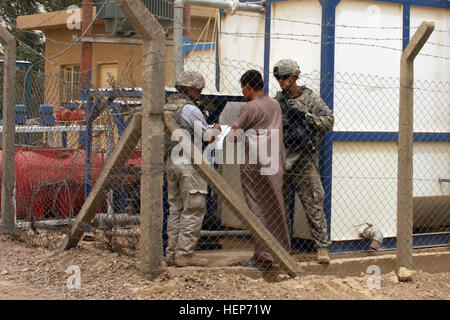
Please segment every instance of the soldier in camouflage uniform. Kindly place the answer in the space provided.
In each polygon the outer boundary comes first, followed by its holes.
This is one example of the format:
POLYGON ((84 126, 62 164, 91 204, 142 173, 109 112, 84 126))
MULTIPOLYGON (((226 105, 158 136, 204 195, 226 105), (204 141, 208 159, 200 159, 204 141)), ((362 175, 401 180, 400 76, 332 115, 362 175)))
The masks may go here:
POLYGON ((318 262, 328 264, 330 260, 328 252, 331 243, 328 240, 327 223, 323 208, 325 195, 318 170, 320 149, 325 131, 332 131, 334 120, 333 114, 321 97, 305 86, 298 86, 296 82, 300 74, 299 66, 295 61, 288 59, 281 59, 274 67, 273 73, 282 90, 275 97, 281 104, 283 115, 283 122, 287 123, 289 117, 294 114, 301 119, 308 129, 306 137, 302 149, 288 144, 285 137, 297 137, 291 130, 297 130, 298 126, 284 127, 285 146, 287 152, 283 191, 285 205, 288 224, 290 226, 289 208, 292 192, 291 186, 294 185, 296 192, 301 200, 317 250, 317 256, 318 262))
MULTIPOLYGON (((175 265, 180 267, 189 265, 202 266, 207 264, 207 260, 197 256, 193 253, 199 240, 202 224, 206 211, 206 204, 207 184, 201 177, 191 164, 190 159, 182 162, 170 153, 178 142, 170 141, 170 137, 166 134, 166 150, 168 157, 166 165, 169 211, 167 226, 168 240, 168 246, 166 252, 166 260, 168 265, 175 265)), ((199 141, 203 141, 203 135, 212 135, 211 130, 206 122, 204 115, 196 103, 205 85, 204 77, 196 72, 183 72, 177 77, 175 85, 177 92, 170 96, 164 110, 171 113, 176 123, 182 128, 187 129, 193 140, 194 134, 194 122, 201 125, 201 135, 199 141)), ((202 148, 202 145, 196 147, 202 148)))

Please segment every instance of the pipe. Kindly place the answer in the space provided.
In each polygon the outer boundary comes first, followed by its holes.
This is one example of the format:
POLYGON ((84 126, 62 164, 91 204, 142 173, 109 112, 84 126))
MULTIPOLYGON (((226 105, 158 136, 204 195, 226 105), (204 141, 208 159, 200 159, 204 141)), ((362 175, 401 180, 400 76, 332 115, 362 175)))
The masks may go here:
POLYGON ((201 236, 214 237, 236 237, 249 236, 251 235, 249 231, 247 230, 216 230, 218 231, 212 230, 202 230, 200 233, 201 236))
MULTIPOLYGON (((229 230, 217 231, 203 230, 200 232, 200 236, 209 237, 240 237, 249 236, 251 235, 249 231, 245 230, 229 230)), ((135 238, 137 239, 140 235, 141 234, 137 231, 113 230, 109 231, 105 231, 111 235, 112 235, 120 237, 135 238)))
POLYGON ((182 70, 182 46, 183 30, 184 8, 185 4, 187 4, 220 9, 225 9, 230 14, 234 14, 236 11, 265 12, 265 6, 260 4, 250 3, 242 3, 237 0, 175 0, 174 3, 174 79, 174 83, 177 76, 182 70))
POLYGON ((382 243, 383 239, 383 234, 378 230, 374 228, 372 224, 367 223, 360 227, 359 232, 359 236, 365 239, 371 239, 372 241, 370 245, 370 249, 375 251, 379 249, 382 243))
MULTIPOLYGON (((140 225, 140 215, 118 214, 96 214, 93 222, 97 224, 101 227, 110 226, 140 225)), ((251 236, 250 232, 247 230, 201 230, 201 236, 216 237, 234 237, 251 236)))
POLYGON ((241 11, 260 12, 264 12, 265 8, 262 4, 246 3, 242 3, 237 0, 175 0, 175 3, 179 2, 183 2, 187 4, 209 7, 228 10, 237 11, 237 10, 241 11))

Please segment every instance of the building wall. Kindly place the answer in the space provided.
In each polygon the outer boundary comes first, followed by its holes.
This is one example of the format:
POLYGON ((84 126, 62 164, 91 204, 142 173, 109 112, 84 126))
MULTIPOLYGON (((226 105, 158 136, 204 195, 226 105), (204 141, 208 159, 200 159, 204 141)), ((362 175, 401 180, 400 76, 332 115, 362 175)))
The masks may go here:
MULTIPOLYGON (((400 62, 403 43, 403 6, 399 4, 377 1, 351 0, 341 0, 336 8, 335 39, 321 39, 322 8, 318 0, 278 1, 272 4, 270 70, 280 58, 291 58, 299 63, 302 73, 299 83, 306 84, 318 93, 320 85, 321 41, 335 43, 334 66, 334 97, 335 131, 353 134, 355 138, 360 131, 378 133, 381 138, 388 133, 398 131, 399 84, 400 62)), ((386 237, 396 236, 397 192, 397 143, 386 141, 333 142, 333 154, 327 161, 332 165, 331 240, 349 240, 358 238, 356 225, 368 222, 379 228, 386 237)), ((435 22, 435 30, 415 61, 414 132, 447 133, 450 125, 448 97, 450 76, 448 55, 450 14, 449 10, 411 6, 410 17, 410 34, 411 38, 423 20, 435 22)), ((251 68, 264 69, 264 15, 238 11, 234 16, 224 16, 221 21, 220 53, 220 94, 241 95, 239 80, 241 74, 251 68)), ((450 195, 448 184, 439 183, 439 178, 450 176, 448 143, 436 142, 414 143, 414 196, 450 195)), ((215 93, 214 80, 216 76, 214 54, 207 52, 199 52, 187 56, 186 63, 207 71, 209 82, 208 92, 215 93)), ((279 88, 274 78, 270 75, 269 92, 272 97, 279 88)), ((294 230, 294 234, 309 238, 303 230, 294 230)))
MULTIPOLYGON (((81 35, 81 30, 70 30, 63 26, 59 26, 61 27, 45 30, 45 34, 47 38, 45 46, 45 55, 47 58, 57 56, 45 62, 45 71, 48 83, 46 87, 45 98, 46 103, 52 103, 58 107, 61 103, 61 88, 58 82, 61 83, 61 72, 60 68, 67 65, 80 64, 81 56, 81 43, 76 44, 63 54, 58 54, 70 45, 73 41, 73 37, 81 35)), ((141 87, 142 65, 142 45, 115 44, 93 43, 92 68, 92 77, 91 81, 94 86, 99 86, 99 69, 101 64, 117 63, 119 77, 117 80, 118 86, 129 87, 134 86, 141 87)), ((173 86, 173 47, 172 43, 173 37, 170 33, 167 40, 165 62, 165 80, 166 86, 173 86)), ((200 38, 201 32, 205 26, 207 19, 202 17, 201 19, 193 19, 192 23, 191 40, 193 42, 200 38)), ((105 34, 104 25, 101 23, 96 23, 93 28, 92 35, 100 35, 105 34)), ((214 30, 214 26, 211 26, 207 28, 214 30)))

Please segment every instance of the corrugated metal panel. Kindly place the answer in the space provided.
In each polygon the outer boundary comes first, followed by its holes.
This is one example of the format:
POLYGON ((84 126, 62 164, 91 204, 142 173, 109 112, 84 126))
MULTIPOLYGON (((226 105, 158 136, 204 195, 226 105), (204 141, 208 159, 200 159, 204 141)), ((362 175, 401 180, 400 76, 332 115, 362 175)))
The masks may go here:
POLYGON ((173 0, 142 0, 142 1, 149 10, 156 18, 161 19, 172 19, 173 17, 173 0))
MULTIPOLYGON (((173 18, 173 0, 142 0, 143 3, 156 18, 165 20, 173 18)), ((97 10, 100 10, 98 17, 102 19, 124 18, 125 17, 119 8, 113 2, 106 0, 96 0, 95 3, 97 10), (103 8, 102 7, 105 1, 108 1, 103 8)))

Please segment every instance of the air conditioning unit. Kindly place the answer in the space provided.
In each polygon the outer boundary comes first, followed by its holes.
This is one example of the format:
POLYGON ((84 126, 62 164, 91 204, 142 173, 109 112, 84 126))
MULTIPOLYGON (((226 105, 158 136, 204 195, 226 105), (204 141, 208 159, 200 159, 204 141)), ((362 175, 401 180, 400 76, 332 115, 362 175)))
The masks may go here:
MULTIPOLYGON (((95 0, 95 4, 99 18, 104 20, 105 24, 106 33, 113 33, 119 36, 130 36, 134 34, 134 30, 131 24, 116 4, 111 0, 95 0)), ((165 30, 167 30, 173 26, 173 0, 141 0, 147 8, 155 17, 165 30)))

